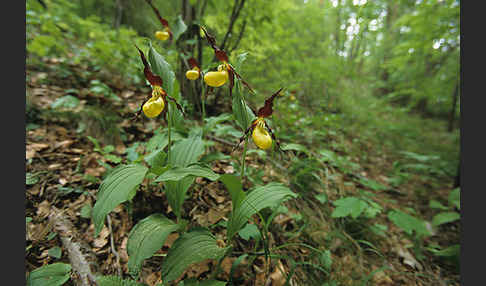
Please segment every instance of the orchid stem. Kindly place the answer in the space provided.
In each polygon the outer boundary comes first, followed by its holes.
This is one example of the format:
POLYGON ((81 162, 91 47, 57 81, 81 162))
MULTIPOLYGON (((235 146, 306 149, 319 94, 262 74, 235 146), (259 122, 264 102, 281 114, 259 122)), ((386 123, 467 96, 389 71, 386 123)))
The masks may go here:
POLYGON ((245 142, 243 151, 242 155, 242 159, 241 166, 242 164, 241 171, 241 175, 240 180, 242 183, 243 185, 243 181, 245 170, 245 161, 247 148, 248 138, 245 138, 245 142))

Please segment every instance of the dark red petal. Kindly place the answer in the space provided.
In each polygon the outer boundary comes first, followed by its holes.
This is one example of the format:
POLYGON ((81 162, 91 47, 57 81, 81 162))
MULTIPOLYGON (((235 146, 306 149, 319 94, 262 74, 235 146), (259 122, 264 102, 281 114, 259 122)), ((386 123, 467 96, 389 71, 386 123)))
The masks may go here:
POLYGON ((273 114, 273 101, 276 96, 281 92, 283 88, 281 88, 271 96, 265 100, 265 103, 263 107, 258 110, 257 116, 260 117, 267 117, 273 114))
POLYGON ((144 73, 145 77, 150 83, 153 87, 155 85, 162 86, 163 82, 161 78, 162 77, 156 76, 158 75, 153 74, 147 61, 143 52, 136 46, 140 54, 144 67, 144 73))
POLYGON ((221 51, 218 47, 218 49, 215 49, 215 55, 219 60, 223 62, 227 62, 229 61, 228 58, 227 54, 222 50, 221 51))
POLYGON ((192 57, 188 59, 188 63, 191 69, 193 69, 195 67, 200 68, 200 67, 196 59, 192 57))
POLYGON ((216 41, 214 37, 208 33, 206 29, 204 27, 200 26, 204 33, 208 42, 214 50, 219 49, 216 45, 216 41))
POLYGON ((168 28, 169 27, 168 25, 168 21, 161 17, 161 16, 158 9, 152 4, 151 0, 146 0, 146 1, 152 8, 157 16, 159 20, 163 26, 168 28))

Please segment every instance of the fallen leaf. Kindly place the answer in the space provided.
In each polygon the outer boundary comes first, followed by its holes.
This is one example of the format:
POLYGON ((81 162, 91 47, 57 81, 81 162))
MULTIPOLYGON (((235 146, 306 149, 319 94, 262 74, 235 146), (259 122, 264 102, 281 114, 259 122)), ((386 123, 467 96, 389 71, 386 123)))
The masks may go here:
POLYGON ((54 149, 61 148, 66 148, 73 144, 74 142, 75 141, 71 140, 67 139, 69 140, 63 140, 65 141, 58 142, 54 145, 54 149))
POLYGON ((413 256, 408 250, 400 246, 398 246, 394 249, 398 256, 403 259, 403 264, 407 265, 411 267, 420 271, 422 271, 423 267, 422 266, 413 256))
POLYGON ((270 274, 270 278, 272 281, 272 286, 282 286, 285 284, 286 280, 285 274, 284 273, 285 269, 281 261, 279 259, 276 266, 275 265, 275 270, 270 274))
POLYGON ((50 214, 51 206, 49 202, 50 201, 45 200, 44 201, 40 203, 37 207, 37 215, 42 219, 46 217, 50 214))
POLYGON ((104 225, 99 235, 93 242, 93 246, 96 248, 101 248, 107 244, 108 243, 108 239, 107 239, 110 233, 108 228, 105 226, 104 225))

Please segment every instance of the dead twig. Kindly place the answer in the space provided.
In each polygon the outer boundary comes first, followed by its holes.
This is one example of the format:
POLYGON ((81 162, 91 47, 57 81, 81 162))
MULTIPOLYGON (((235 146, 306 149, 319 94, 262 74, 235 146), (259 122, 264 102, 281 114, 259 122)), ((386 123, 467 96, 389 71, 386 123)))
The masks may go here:
POLYGON ((110 240, 111 250, 112 252, 115 256, 116 260, 116 264, 118 275, 119 276, 121 276, 122 273, 120 263, 120 258, 118 253, 116 250, 114 243, 114 235, 112 229, 112 225, 110 215, 107 215, 107 220, 108 226, 110 233, 110 240))
POLYGON ((77 275, 73 275, 73 280, 76 286, 89 286, 98 285, 94 273, 97 273, 99 268, 96 262, 96 257, 91 248, 81 237, 74 227, 72 223, 63 213, 64 212, 58 210, 54 207, 52 207, 52 212, 49 216, 49 223, 52 223, 54 231, 58 233, 64 247, 67 251, 70 263, 77 275))

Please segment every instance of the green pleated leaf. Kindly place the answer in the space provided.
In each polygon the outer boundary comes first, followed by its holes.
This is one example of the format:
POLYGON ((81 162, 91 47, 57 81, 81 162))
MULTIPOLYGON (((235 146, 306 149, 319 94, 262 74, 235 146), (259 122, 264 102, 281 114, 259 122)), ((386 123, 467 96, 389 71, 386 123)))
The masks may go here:
POLYGON ((137 188, 142 182, 148 170, 148 168, 142 165, 134 164, 129 165, 122 165, 117 167, 105 178, 100 186, 97 196, 97 200, 92 211, 92 217, 95 227, 95 236, 97 236, 103 227, 106 215, 110 212, 117 206, 133 197, 137 188))
POLYGON ((279 183, 272 182, 264 186, 257 187, 252 191, 242 200, 241 204, 232 214, 228 222, 228 231, 227 229, 229 240, 239 231, 252 215, 267 207, 274 207, 283 200, 297 197, 297 195, 284 185, 279 183))
POLYGON ((170 165, 173 166, 185 167, 193 163, 196 163, 198 159, 204 152, 204 144, 200 136, 191 136, 191 137, 181 140, 174 145, 171 149, 170 160, 170 165))
POLYGON ((32 271, 28 276, 26 286, 58 286, 62 285, 69 280, 70 276, 71 267, 69 264, 61 263, 55 263, 43 266, 32 271))
POLYGON ((228 174, 224 174, 219 177, 219 181, 223 182, 224 186, 225 185, 229 192, 231 197, 233 208, 233 213, 235 209, 239 207, 244 198, 245 198, 246 194, 243 190, 243 187, 241 182, 240 177, 233 175, 228 174))
POLYGON ((187 176, 191 175, 197 177, 203 177, 213 181, 217 180, 219 177, 219 175, 213 172, 212 169, 206 166, 198 165, 191 165, 187 167, 177 167, 170 169, 165 172, 155 180, 155 182, 170 181, 177 181, 187 176))
POLYGON ((193 183, 196 177, 193 176, 187 176, 182 179, 178 181, 168 181, 164 183, 165 189, 166 194, 168 202, 176 216, 180 218, 183 203, 186 197, 186 193, 189 188, 193 183))
POLYGON ((175 75, 172 68, 168 62, 166 61, 164 57, 155 50, 151 44, 150 45, 148 56, 148 60, 151 66, 152 72, 161 77, 163 81, 163 85, 162 87, 168 95, 173 96, 174 88, 175 75))
POLYGON ((158 250, 162 247, 168 235, 172 232, 176 231, 179 227, 179 226, 161 214, 153 214, 138 222, 130 232, 129 235, 127 245, 127 252, 129 256, 128 267, 130 275, 137 277, 144 260, 151 257, 158 250))
POLYGON ((187 26, 184 22, 180 14, 178 16, 174 24, 173 26, 172 24, 171 30, 173 34, 173 38, 174 42, 177 41, 177 40, 181 34, 182 34, 187 30, 187 26))
POLYGON ((146 286, 146 284, 140 283, 137 282, 129 279, 122 279, 121 277, 113 275, 108 275, 110 276, 101 276, 96 278, 96 282, 98 283, 98 286, 146 286))
POLYGON ((407 214, 400 211, 392 211, 388 213, 388 218, 397 226, 403 230, 407 233, 411 235, 414 231, 418 235, 430 235, 430 231, 427 228, 424 221, 422 220, 407 214))
POLYGON ((179 278, 186 268, 192 264, 200 262, 207 259, 218 259, 222 258, 228 248, 222 248, 218 247, 215 237, 206 229, 199 228, 183 234, 174 242, 162 264, 162 272, 161 274, 165 282, 169 282, 179 278))
POLYGON ((253 111, 249 108, 245 102, 241 93, 241 88, 239 80, 235 80, 234 94, 232 101, 232 106, 233 114, 237 123, 244 133, 246 131, 255 117, 253 111))
POLYGON ((432 220, 432 224, 435 226, 455 221, 459 219, 460 219, 460 214, 456 212, 441 212, 434 216, 432 220))

